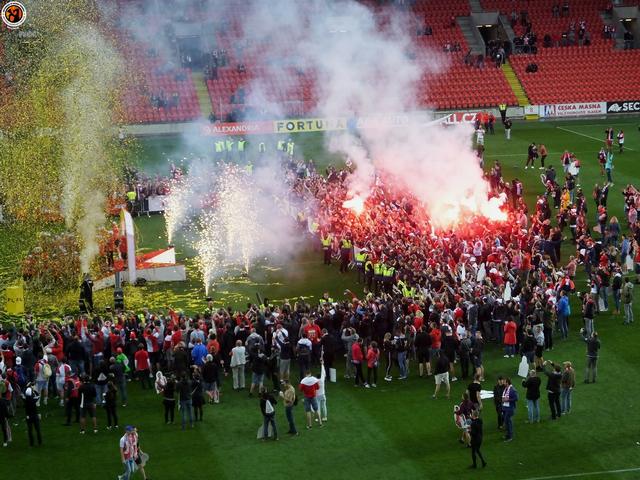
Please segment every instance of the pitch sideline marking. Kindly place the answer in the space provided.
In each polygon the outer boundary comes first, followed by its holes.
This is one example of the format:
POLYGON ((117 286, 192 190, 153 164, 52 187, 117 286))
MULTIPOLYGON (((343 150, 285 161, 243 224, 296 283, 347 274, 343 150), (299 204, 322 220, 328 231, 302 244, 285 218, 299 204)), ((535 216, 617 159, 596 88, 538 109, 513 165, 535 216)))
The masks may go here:
POLYGON ((640 471, 640 466, 635 468, 621 469, 613 470, 601 471, 578 473, 552 476, 532 477, 521 480, 548 480, 568 478, 572 478, 588 476, 607 474, 613 474, 633 472, 640 471))
MULTIPOLYGON (((566 128, 560 127, 556 127, 557 129, 572 133, 581 136, 591 139, 592 139, 601 143, 604 143, 603 139, 602 139, 578 132, 566 128)), ((625 146, 625 149, 632 151, 636 151, 633 149, 625 146)))

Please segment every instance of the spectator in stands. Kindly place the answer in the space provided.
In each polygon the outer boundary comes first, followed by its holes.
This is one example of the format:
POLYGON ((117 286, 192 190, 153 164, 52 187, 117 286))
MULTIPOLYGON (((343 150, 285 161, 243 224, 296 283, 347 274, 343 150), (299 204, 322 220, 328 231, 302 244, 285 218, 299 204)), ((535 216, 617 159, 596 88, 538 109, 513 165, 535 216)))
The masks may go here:
POLYGON ((562 7, 562 16, 564 17, 568 17, 570 9, 568 0, 564 0, 562 7))
POLYGON ((544 48, 548 48, 552 47, 552 39, 550 35, 548 34, 546 34, 543 39, 543 46, 544 48))
POLYGON ((558 18, 560 15, 560 7, 558 3, 554 3, 554 4, 552 7, 552 17, 554 18, 558 18))
POLYGON ((624 34, 624 48, 625 50, 634 48, 634 37, 631 31, 627 30, 624 34))

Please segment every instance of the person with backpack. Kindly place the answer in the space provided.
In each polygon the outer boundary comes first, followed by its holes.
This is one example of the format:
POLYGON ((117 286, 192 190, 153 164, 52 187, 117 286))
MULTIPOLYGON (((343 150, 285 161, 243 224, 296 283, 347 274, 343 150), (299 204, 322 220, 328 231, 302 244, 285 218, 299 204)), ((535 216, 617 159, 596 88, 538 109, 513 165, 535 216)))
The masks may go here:
POLYGON ((262 440, 266 441, 269 435, 269 425, 271 425, 273 432, 273 439, 278 441, 277 428, 275 418, 275 406, 277 403, 276 399, 263 387, 261 391, 260 402, 260 407, 263 417, 263 433, 262 440))
POLYGON ((36 382, 34 387, 36 391, 38 406, 40 405, 40 397, 42 397, 44 405, 47 405, 48 401, 48 389, 49 379, 52 375, 52 370, 46 355, 35 364, 35 370, 36 382))

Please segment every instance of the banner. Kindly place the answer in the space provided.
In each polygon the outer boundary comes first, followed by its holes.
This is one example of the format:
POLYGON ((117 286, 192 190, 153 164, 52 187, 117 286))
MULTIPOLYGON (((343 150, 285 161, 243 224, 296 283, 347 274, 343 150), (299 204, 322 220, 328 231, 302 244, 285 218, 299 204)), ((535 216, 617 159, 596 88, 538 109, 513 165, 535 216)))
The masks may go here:
POLYGON ((254 122, 228 123, 218 123, 202 126, 202 134, 206 136, 234 135, 267 134, 274 133, 273 123, 269 121, 258 121, 254 122))
POLYGON ((454 112, 445 117, 441 122, 448 125, 463 124, 474 124, 479 113, 480 112, 454 112))
POLYGON ((146 198, 146 212, 163 212, 165 209, 165 204, 167 197, 166 195, 154 195, 146 198))
POLYGON ((24 294, 22 285, 17 285, 15 286, 11 286, 6 288, 6 301, 5 310, 7 314, 12 315, 20 315, 24 314, 24 294))
POLYGON ((607 106, 606 102, 586 102, 584 103, 558 104, 552 105, 541 105, 539 113, 540 117, 545 118, 555 118, 594 115, 601 115, 606 114, 607 106))
POLYGON ((524 114, 527 115, 539 115, 539 106, 535 105, 525 105, 524 108, 524 114))
POLYGON ((636 100, 634 101, 625 101, 607 102, 607 113, 640 113, 640 100, 636 100))
POLYGON ((346 130, 348 126, 354 126, 347 118, 312 118, 310 119, 298 119, 274 121, 273 125, 275 133, 289 133, 312 132, 346 130))

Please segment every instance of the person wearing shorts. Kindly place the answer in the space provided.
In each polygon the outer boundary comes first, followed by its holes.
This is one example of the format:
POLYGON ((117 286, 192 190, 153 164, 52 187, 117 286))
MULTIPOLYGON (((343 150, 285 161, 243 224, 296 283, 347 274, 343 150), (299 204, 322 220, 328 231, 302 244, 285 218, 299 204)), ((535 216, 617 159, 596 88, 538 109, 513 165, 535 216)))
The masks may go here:
POLYGON ((310 372, 307 372, 305 376, 300 383, 299 388, 304 395, 304 408, 307 421, 307 429, 312 428, 313 422, 313 417, 316 416, 320 427, 323 426, 322 420, 316 398, 316 394, 320 387, 320 382, 318 378, 312 376, 310 372))
POLYGON ((94 433, 98 433, 97 427, 96 410, 96 395, 97 395, 95 386, 87 375, 84 375, 82 379, 82 383, 79 389, 81 415, 80 422, 81 434, 85 434, 86 417, 90 416, 92 420, 94 433))
POLYGON ((442 383, 446 384, 446 398, 449 398, 450 393, 449 370, 450 366, 448 357, 444 353, 440 352, 437 355, 435 371, 435 390, 433 396, 434 399, 436 399, 442 383))

